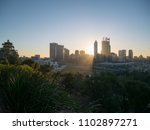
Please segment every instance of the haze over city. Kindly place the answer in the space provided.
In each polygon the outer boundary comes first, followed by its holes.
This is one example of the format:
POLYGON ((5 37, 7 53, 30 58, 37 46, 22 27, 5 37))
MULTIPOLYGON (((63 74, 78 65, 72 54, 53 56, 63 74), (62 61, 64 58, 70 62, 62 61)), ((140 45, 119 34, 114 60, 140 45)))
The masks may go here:
POLYGON ((87 53, 92 54, 94 53, 93 45, 95 40, 97 40, 99 44, 98 49, 99 53, 101 50, 101 41, 104 36, 110 37, 111 48, 112 52, 116 53, 121 49, 132 49, 135 55, 139 56, 141 54, 144 56, 150 56, 150 14, 150 0, 104 0, 43 0, 1 0, 0 3, 0 43, 2 43, 8 39, 12 41, 19 53, 20 56, 31 56, 35 54, 39 54, 43 57, 49 57, 49 43, 56 42, 63 45, 71 51, 72 54, 76 50, 85 50, 87 53))

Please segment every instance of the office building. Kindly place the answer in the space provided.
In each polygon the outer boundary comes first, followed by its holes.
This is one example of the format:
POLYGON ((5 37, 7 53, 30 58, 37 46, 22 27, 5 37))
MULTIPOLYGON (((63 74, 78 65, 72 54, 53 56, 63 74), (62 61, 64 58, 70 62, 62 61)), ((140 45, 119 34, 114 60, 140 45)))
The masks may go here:
POLYGON ((126 57, 126 50, 119 50, 118 54, 120 58, 121 57, 126 57))
POLYGON ((56 59, 59 61, 63 60, 64 56, 64 46, 62 45, 58 45, 57 48, 57 54, 56 59))
POLYGON ((125 62, 126 60, 126 50, 119 50, 118 52, 118 56, 120 57, 118 57, 120 62, 125 62))
POLYGON ((69 57, 69 50, 65 48, 64 49, 64 60, 67 60, 69 57))
POLYGON ((56 43, 50 43, 50 58, 52 59, 56 59, 57 53, 57 48, 58 44, 56 43))
POLYGON ((83 50, 80 51, 80 56, 84 56, 85 55, 85 51, 83 50))
POLYGON ((63 56, 64 52, 64 46, 63 45, 59 45, 56 43, 50 43, 50 57, 51 59, 60 61, 63 60, 64 54, 63 56))
POLYGON ((94 56, 95 58, 98 53, 98 42, 96 40, 94 43, 94 56))
POLYGON ((78 57, 79 57, 79 50, 75 50, 75 56, 78 57))
POLYGON ((111 38, 106 38, 108 37, 104 38, 103 37, 102 43, 102 47, 101 54, 107 56, 109 56, 111 52, 110 39, 111 38))
POLYGON ((133 52, 130 48, 128 56, 130 58, 128 59, 133 59, 133 52))

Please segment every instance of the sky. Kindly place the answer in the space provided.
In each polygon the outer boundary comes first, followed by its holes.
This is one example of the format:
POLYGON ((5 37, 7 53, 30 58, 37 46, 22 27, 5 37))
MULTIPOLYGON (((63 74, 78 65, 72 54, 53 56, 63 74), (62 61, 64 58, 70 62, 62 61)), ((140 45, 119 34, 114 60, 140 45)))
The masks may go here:
POLYGON ((71 54, 76 50, 84 50, 88 53, 93 54, 93 45, 95 40, 99 41, 98 42, 98 50, 100 54, 101 48, 101 42, 103 37, 110 37, 110 43, 112 52, 118 53, 118 50, 125 49, 127 50, 132 49, 135 55, 139 56, 141 54, 144 56, 150 56, 150 0, 0 0, 0 45, 9 39, 14 45, 16 50, 18 50, 20 56, 32 56, 39 53, 43 57, 49 57, 49 43, 55 42, 69 49, 71 54))

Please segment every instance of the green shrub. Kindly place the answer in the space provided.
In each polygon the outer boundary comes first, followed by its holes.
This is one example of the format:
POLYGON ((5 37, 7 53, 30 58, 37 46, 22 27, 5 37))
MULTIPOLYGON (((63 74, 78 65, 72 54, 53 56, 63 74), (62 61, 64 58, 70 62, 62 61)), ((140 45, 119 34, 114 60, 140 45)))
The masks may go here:
POLYGON ((64 92, 58 90, 57 87, 49 83, 44 77, 41 73, 34 71, 31 67, 23 65, 24 66, 12 66, 0 65, 0 95, 1 101, 0 99, 1 108, 0 108, 2 112, 56 112, 67 111, 67 109, 69 109, 67 105, 69 105, 73 103, 72 101, 68 99, 68 98, 64 92))

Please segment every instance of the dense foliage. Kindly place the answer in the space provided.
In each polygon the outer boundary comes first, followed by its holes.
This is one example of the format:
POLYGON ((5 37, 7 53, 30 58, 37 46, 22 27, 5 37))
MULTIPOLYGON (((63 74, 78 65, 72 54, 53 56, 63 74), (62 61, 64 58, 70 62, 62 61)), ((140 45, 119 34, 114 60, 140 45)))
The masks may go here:
MULTIPOLYGON (((130 75, 123 74, 119 76, 118 76, 115 74, 110 73, 106 72, 101 72, 100 74, 92 76, 89 81, 88 90, 89 95, 92 102, 91 112, 146 112, 150 111, 149 104, 150 106, 150 84, 142 79, 136 79, 138 72, 130 73, 130 75)), ((150 80, 150 74, 146 74, 146 73, 142 76, 150 80)))
POLYGON ((12 65, 17 64, 19 63, 19 55, 17 51, 15 49, 12 43, 11 42, 10 43, 8 39, 6 43, 5 41, 2 45, 4 47, 0 48, 0 64, 14 64, 12 65))
POLYGON ((72 107, 74 103, 70 98, 68 98, 66 93, 60 90, 55 86, 56 85, 51 83, 47 80, 45 78, 40 72, 35 71, 30 67, 25 65, 19 66, 12 66, 0 65, 0 111, 3 112, 61 112, 62 110, 69 111, 73 110, 74 108, 69 109, 71 105, 72 107))
POLYGON ((78 73, 70 73, 56 72, 52 71, 52 67, 47 65, 42 65, 39 67, 31 66, 35 63, 31 63, 31 61, 27 61, 29 62, 23 64, 30 64, 28 65, 19 65, 15 66, 11 65, 4 65, 0 64, 0 112, 150 112, 150 73, 145 72, 141 73, 142 72, 122 73, 118 74, 107 72, 102 72, 95 74, 90 75, 86 75, 78 73))

